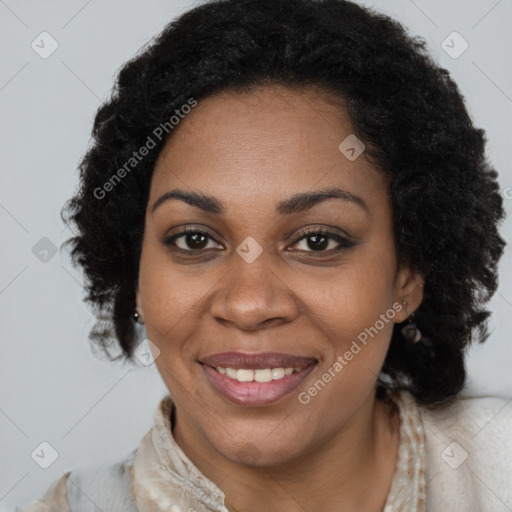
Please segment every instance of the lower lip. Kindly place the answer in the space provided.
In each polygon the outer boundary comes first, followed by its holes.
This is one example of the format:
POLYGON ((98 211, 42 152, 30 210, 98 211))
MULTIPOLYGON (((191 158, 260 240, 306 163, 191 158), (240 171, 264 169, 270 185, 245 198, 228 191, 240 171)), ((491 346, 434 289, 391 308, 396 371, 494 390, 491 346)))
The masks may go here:
POLYGON ((202 364, 203 370, 210 384, 224 397, 237 405, 257 407, 272 404, 294 391, 313 369, 316 364, 312 364, 300 371, 276 380, 264 383, 256 382, 240 382, 220 373, 213 368, 205 364, 202 364))

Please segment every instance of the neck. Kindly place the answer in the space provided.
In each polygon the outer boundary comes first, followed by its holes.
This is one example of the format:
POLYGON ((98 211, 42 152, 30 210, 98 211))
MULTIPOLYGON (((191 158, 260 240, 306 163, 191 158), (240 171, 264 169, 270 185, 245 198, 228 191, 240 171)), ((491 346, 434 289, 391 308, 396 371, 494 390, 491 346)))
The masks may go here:
POLYGON ((291 461, 271 467, 247 466, 219 457, 218 453, 204 446, 204 440, 196 438, 192 428, 182 429, 178 420, 173 432, 176 442, 204 475, 217 484, 226 496, 226 506, 230 512, 249 510, 279 510, 285 512, 302 512, 306 510, 382 511, 390 489, 398 452, 399 422, 391 406, 376 399, 372 393, 349 423, 313 451, 291 461))

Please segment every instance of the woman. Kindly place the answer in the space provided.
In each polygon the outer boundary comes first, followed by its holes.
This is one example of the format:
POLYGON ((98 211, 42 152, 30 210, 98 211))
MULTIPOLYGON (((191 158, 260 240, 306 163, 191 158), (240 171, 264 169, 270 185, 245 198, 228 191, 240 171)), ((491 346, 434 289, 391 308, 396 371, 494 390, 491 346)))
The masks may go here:
POLYGON ((465 379, 464 350, 473 340, 485 340, 488 312, 483 307, 497 289, 497 265, 505 244, 497 229, 504 215, 494 169, 485 161, 485 133, 473 126, 456 85, 428 56, 421 41, 409 37, 398 23, 345 0, 227 0, 206 3, 173 22, 145 49, 121 69, 112 98, 96 113, 92 145, 81 165, 81 189, 65 208, 65 218, 76 226, 78 235, 71 240, 74 260, 88 276, 88 301, 111 320, 112 329, 97 329, 92 335, 107 349, 109 337, 114 333, 126 358, 136 356, 143 336, 169 392, 156 411, 155 425, 126 459, 115 465, 69 471, 28 510, 176 511, 496 511, 512 507, 511 403, 495 398, 472 398, 461 395, 465 379))

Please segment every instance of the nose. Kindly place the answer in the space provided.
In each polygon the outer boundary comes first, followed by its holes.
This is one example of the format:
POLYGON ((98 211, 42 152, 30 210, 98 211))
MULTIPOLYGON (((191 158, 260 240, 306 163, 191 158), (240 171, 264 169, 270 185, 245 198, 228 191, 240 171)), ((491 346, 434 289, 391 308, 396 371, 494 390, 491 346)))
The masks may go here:
POLYGON ((276 264, 272 265, 272 255, 267 255, 263 252, 257 259, 249 263, 236 253, 230 263, 230 270, 219 283, 220 288, 214 296, 211 306, 211 313, 217 321, 226 325, 231 324, 241 330, 252 331, 267 327, 288 323, 298 316, 299 309, 293 292, 280 276, 276 264))

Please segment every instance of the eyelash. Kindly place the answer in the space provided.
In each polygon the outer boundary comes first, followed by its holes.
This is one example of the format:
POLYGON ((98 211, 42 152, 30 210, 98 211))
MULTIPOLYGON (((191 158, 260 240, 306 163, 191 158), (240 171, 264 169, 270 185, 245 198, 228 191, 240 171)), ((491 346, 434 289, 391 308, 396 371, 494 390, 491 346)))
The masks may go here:
MULTIPOLYGON (((341 252, 342 250, 352 248, 355 244, 347 238, 323 228, 318 228, 301 232, 292 245, 295 245, 304 239, 314 235, 324 236, 333 240, 339 244, 339 247, 329 250, 315 251, 311 250, 302 252, 325 254, 341 252)), ((199 253, 208 249, 188 250, 182 249, 175 246, 174 241, 189 234, 199 234, 207 237, 217 243, 219 243, 210 234, 205 231, 200 230, 196 228, 186 228, 181 231, 164 239, 164 244, 172 250, 188 253, 199 253)))

